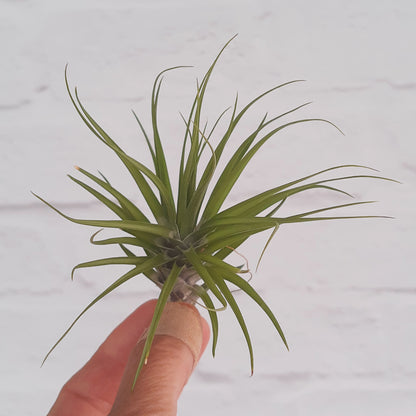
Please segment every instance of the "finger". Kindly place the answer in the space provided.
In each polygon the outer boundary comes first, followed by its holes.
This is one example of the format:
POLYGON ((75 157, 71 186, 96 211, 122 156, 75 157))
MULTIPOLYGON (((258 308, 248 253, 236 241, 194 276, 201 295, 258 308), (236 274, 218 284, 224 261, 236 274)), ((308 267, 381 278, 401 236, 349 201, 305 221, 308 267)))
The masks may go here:
POLYGON ((135 346, 129 358, 113 408, 109 416, 133 415, 138 416, 148 415, 161 416, 176 416, 177 401, 182 390, 206 346, 209 338, 209 331, 208 324, 201 317, 196 308, 190 305, 176 302, 170 302, 166 305, 156 332, 147 362, 143 367, 137 379, 134 389, 132 388, 136 373, 143 349, 145 339, 141 339, 135 346))
POLYGON ((140 306, 119 325, 111 333, 88 362, 65 384, 60 393, 48 416, 107 416, 112 406, 118 390, 123 373, 132 349, 149 325, 151 321, 157 300, 151 300, 140 306))

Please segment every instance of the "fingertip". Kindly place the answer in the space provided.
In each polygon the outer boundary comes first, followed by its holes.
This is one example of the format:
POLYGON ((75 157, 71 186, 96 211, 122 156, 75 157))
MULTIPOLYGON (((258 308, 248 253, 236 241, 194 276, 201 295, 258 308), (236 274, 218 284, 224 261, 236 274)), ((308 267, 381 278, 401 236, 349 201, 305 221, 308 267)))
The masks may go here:
MULTIPOLYGON (((111 415, 116 414, 121 410, 131 412, 138 415, 161 414, 165 415, 176 414, 176 402, 182 390, 199 360, 208 342, 210 331, 207 323, 194 306, 177 302, 168 302, 165 307, 156 330, 154 336, 147 363, 141 369, 134 388, 132 392, 133 380, 136 380, 136 373, 143 350, 146 333, 136 342, 129 359, 111 415)), ((153 307, 152 300, 145 307, 153 307)))
POLYGON ((208 344, 210 337, 210 328, 208 323, 205 319, 204 317, 200 316, 202 331, 202 344, 200 353, 199 358, 202 356, 208 344))

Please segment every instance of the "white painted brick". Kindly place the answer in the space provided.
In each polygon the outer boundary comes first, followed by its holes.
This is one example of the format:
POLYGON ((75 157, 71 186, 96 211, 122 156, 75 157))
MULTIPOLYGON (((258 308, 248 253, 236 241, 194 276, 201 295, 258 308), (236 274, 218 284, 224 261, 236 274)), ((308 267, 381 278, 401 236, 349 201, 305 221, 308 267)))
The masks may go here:
MULTIPOLYGON (((347 212, 391 215, 397 219, 307 224, 280 228, 252 282, 273 309, 284 328, 291 348, 288 353, 262 311, 243 295, 237 295, 252 334, 255 351, 255 376, 249 377, 248 352, 232 313, 223 312, 216 360, 207 351, 179 403, 180 414, 222 415, 283 414, 288 416, 363 415, 413 415, 416 409, 415 326, 416 301, 414 241, 415 224, 416 147, 413 133, 416 60, 410 46, 415 36, 415 1, 292 1, 289 6, 271 0, 247 1, 140 1, 77 0, 69 2, 4 1, 0 1, 0 144, 0 261, 3 267, 0 294, 1 361, 0 414, 45 415, 62 385, 88 358, 114 326, 143 301, 158 294, 150 284, 134 280, 90 311, 40 370, 41 359, 50 346, 81 309, 113 280, 123 269, 80 270, 73 283, 69 278, 71 268, 78 262, 106 256, 108 251, 88 244, 92 230, 67 222, 39 203, 30 193, 31 189, 72 215, 84 218, 109 215, 66 177, 74 165, 102 171, 138 204, 134 186, 118 162, 82 124, 70 104, 64 87, 63 70, 68 61, 71 86, 78 85, 84 105, 123 146, 143 161, 150 162, 130 109, 135 108, 148 126, 151 84, 158 71, 174 65, 196 65, 192 68, 167 75, 161 98, 160 118, 169 153, 177 155, 184 128, 177 112, 187 111, 195 90, 195 77, 201 77, 222 44, 236 32, 240 34, 220 60, 207 95, 206 115, 211 120, 233 102, 237 89, 242 105, 269 87, 291 79, 304 78, 309 81, 282 90, 261 102, 232 140, 237 144, 249 127, 255 125, 266 110, 275 115, 311 99, 315 104, 301 111, 302 117, 325 117, 339 125, 346 134, 345 138, 325 124, 301 125, 280 134, 250 165, 245 178, 230 198, 234 202, 257 191, 336 164, 359 163, 382 169, 382 174, 400 180, 404 185, 368 182, 344 184, 359 199, 378 199, 381 203, 347 212)), ((293 203, 288 213, 346 201, 318 192, 293 203)), ((253 268, 267 236, 261 235, 243 248, 253 268)))

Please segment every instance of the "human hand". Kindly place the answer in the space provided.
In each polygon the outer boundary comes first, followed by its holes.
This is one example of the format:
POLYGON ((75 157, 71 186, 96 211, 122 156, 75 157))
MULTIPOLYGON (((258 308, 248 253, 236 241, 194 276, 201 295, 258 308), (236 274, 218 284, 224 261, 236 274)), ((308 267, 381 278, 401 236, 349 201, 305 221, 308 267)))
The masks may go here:
POLYGON ((209 336, 209 328, 207 323, 193 306, 180 303, 168 303, 163 314, 153 342, 147 364, 143 367, 132 392, 133 381, 144 345, 143 335, 150 324, 157 300, 151 300, 140 306, 117 327, 108 337, 82 369, 77 372, 63 387, 48 416, 175 416, 177 412, 177 401, 185 385, 208 342, 209 336))

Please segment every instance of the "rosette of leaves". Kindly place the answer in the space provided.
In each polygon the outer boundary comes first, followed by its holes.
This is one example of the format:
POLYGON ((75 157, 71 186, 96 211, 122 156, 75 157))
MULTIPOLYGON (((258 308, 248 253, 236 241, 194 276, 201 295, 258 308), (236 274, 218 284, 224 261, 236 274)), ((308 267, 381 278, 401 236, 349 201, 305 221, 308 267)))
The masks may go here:
POLYGON ((296 81, 290 81, 274 87, 261 94, 240 109, 237 96, 231 109, 231 115, 225 129, 214 146, 211 139, 218 124, 228 110, 222 113, 210 129, 201 120, 201 111, 209 79, 220 56, 230 40, 221 50, 199 84, 188 116, 184 118, 185 130, 178 173, 178 191, 175 197, 158 126, 158 104, 163 75, 167 72, 181 67, 170 68, 157 75, 153 86, 151 102, 151 134, 147 133, 137 115, 133 112, 145 140, 154 165, 150 168, 126 153, 95 120, 80 101, 77 88, 71 91, 65 69, 65 83, 72 104, 87 127, 107 147, 116 154, 135 182, 152 215, 145 215, 143 208, 135 204, 119 191, 102 174, 98 176, 82 168, 76 168, 91 184, 69 175, 70 179, 79 185, 116 215, 118 219, 111 220, 71 218, 37 195, 40 200, 67 219, 78 224, 101 228, 90 238, 93 245, 115 245, 123 255, 84 262, 74 267, 72 274, 78 269, 107 265, 131 265, 131 269, 119 278, 87 305, 47 354, 45 360, 85 312, 101 299, 127 281, 141 275, 155 283, 161 289, 136 376, 147 360, 156 328, 165 305, 169 301, 195 302, 202 303, 208 311, 212 329, 212 354, 215 355, 218 336, 218 312, 228 306, 232 309, 244 335, 249 351, 251 371, 253 373, 253 357, 252 342, 241 311, 230 286, 240 289, 262 308, 276 329, 286 347, 287 343, 281 327, 272 311, 244 276, 249 269, 227 263, 226 258, 253 235, 267 230, 271 232, 262 254, 279 227, 288 224, 344 218, 368 218, 369 216, 327 216, 327 212, 372 201, 352 202, 294 214, 289 216, 279 216, 279 210, 290 197, 312 190, 320 189, 352 196, 337 187, 336 183, 357 178, 387 179, 375 175, 359 174, 338 176, 322 179, 321 175, 351 168, 368 168, 358 165, 334 166, 261 192, 225 209, 221 209, 230 192, 250 161, 268 140, 281 131, 299 123, 318 121, 333 124, 323 119, 299 119, 278 124, 282 118, 300 109, 304 104, 273 117, 264 116, 255 129, 244 136, 221 172, 217 172, 217 166, 236 128, 249 109, 265 96, 296 81), (97 234, 106 228, 120 230, 120 236, 98 239, 97 234))

